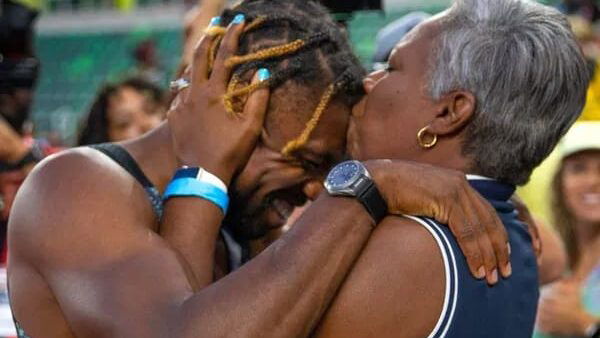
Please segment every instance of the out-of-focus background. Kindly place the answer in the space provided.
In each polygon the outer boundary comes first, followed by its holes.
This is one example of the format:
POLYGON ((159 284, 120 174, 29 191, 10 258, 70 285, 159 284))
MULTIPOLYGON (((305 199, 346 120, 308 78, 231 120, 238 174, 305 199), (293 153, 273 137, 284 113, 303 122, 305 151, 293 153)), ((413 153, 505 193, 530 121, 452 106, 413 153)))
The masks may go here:
MULTIPOLYGON (((35 94, 31 114, 31 125, 27 125, 36 137, 45 139, 54 146, 72 146, 77 144, 85 118, 94 104, 100 89, 108 83, 115 83, 132 76, 145 78, 165 90, 180 64, 183 46, 185 17, 192 7, 199 4, 194 0, 13 0, 42 11, 35 28, 34 48, 41 62, 40 75, 35 94)), ((362 7, 367 9, 345 13, 332 13, 336 18, 345 22, 356 52, 367 69, 373 69, 376 52, 378 32, 387 25, 412 12, 437 13, 448 7, 450 0, 360 0, 356 1, 323 1, 329 5, 342 10, 351 7, 350 3, 362 2, 362 7)), ((594 70, 596 66, 592 63, 600 54, 600 25, 597 20, 600 16, 596 0, 539 0, 545 4, 555 6, 569 15, 575 31, 582 43, 594 70)), ((551 175, 546 173, 552 170, 556 161, 551 160, 535 174, 531 188, 522 190, 522 194, 543 221, 549 221, 549 207, 539 189, 547 189, 551 175)), ((600 82, 594 80, 583 119, 600 119, 600 82)), ((221 0, 229 5, 236 1, 221 0)))
MULTIPOLYGON (((107 81, 115 81, 128 75, 140 72, 144 67, 158 85, 165 87, 176 69, 181 56, 184 15, 195 3, 184 0, 21 0, 31 5, 43 9, 43 13, 37 23, 35 46, 42 65, 40 78, 33 107, 32 116, 36 134, 46 136, 69 145, 75 142, 78 122, 87 111, 98 89, 107 81)), ((384 0, 382 4, 383 10, 370 10, 338 15, 348 20, 348 28, 357 53, 366 66, 370 67, 372 56, 375 50, 375 37, 378 31, 388 23, 412 11, 418 10, 433 13, 445 9, 450 1, 444 0, 384 0)))

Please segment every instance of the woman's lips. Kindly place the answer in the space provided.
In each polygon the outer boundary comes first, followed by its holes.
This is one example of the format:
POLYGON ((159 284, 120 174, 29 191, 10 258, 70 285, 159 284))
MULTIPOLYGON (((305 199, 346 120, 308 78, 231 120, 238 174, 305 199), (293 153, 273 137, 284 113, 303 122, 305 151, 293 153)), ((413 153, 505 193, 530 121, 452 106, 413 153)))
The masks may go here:
POLYGON ((582 199, 583 204, 590 206, 599 206, 600 204, 600 193, 586 193, 582 195, 582 199))

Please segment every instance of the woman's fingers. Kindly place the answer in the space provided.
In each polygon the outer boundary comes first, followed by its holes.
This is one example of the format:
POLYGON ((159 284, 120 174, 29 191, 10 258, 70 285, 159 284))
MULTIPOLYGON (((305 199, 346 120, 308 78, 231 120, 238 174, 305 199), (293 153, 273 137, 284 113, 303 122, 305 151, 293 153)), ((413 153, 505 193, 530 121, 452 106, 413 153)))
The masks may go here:
POLYGON ((512 268, 510 264, 510 256, 508 242, 508 236, 504 226, 493 207, 484 199, 474 191, 471 190, 467 193, 470 193, 474 212, 476 212, 480 221, 481 228, 480 244, 483 248, 486 264, 486 274, 488 283, 495 284, 498 280, 498 271, 504 278, 509 277, 512 273, 512 268))
POLYGON ((223 91, 225 90, 230 79, 232 68, 226 65, 226 61, 237 54, 239 38, 243 32, 245 21, 244 15, 238 14, 233 20, 227 29, 227 31, 222 41, 216 58, 211 77, 211 81, 214 81, 214 85, 219 87, 223 91))
POLYGON ((452 209, 449 215, 448 224, 456 239, 466 259, 472 275, 479 279, 485 278, 486 274, 483 257, 478 240, 478 226, 479 220, 474 213, 470 213, 465 207, 470 208, 469 202, 464 200, 467 196, 457 196, 459 200, 456 205, 452 209))

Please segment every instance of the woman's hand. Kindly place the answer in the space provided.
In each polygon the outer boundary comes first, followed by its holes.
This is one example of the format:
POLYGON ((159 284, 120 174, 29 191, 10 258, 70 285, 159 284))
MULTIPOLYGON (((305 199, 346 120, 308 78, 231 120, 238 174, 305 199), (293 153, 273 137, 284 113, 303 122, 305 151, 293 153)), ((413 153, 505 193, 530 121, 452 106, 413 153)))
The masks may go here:
POLYGON ((575 280, 565 280, 556 283, 544 292, 539 305, 537 323, 538 328, 541 332, 559 335, 570 336, 584 336, 588 328, 599 320, 586 312, 581 301, 581 286, 579 282, 575 280))
MULTIPOLYGON (((225 66, 225 61, 236 54, 239 36, 245 27, 243 22, 235 24, 235 20, 228 28, 219 49, 212 72, 209 75, 209 54, 215 36, 205 35, 197 46, 191 68, 188 72, 191 76, 189 88, 183 90, 177 97, 168 116, 176 156, 182 165, 200 166, 218 176, 228 185, 233 175, 246 164, 261 131, 269 98, 269 88, 261 88, 250 94, 245 104, 243 113, 232 116, 225 109, 223 101, 231 76, 231 68, 225 66)), ((252 83, 266 80, 269 75, 268 70, 260 70, 253 76, 252 83)))
POLYGON ((405 161, 376 160, 364 162, 387 203, 390 213, 398 215, 405 214, 420 215, 432 218, 443 224, 447 224, 455 236, 466 258, 472 274, 477 278, 487 278, 488 283, 495 284, 498 280, 498 268, 504 277, 509 277, 512 273, 507 233, 503 225, 492 206, 470 186, 464 174, 456 171, 405 161))

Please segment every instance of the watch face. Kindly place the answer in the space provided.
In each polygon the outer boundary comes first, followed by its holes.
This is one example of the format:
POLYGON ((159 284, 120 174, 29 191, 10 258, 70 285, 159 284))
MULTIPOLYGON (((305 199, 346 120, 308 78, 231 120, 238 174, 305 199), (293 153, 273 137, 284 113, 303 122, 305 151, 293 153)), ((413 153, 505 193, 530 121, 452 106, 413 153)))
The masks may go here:
POLYGON ((333 168, 326 179, 326 183, 332 191, 333 190, 347 188, 351 184, 360 176, 361 170, 361 164, 356 161, 348 161, 340 164, 333 168))

